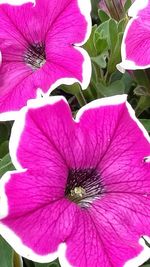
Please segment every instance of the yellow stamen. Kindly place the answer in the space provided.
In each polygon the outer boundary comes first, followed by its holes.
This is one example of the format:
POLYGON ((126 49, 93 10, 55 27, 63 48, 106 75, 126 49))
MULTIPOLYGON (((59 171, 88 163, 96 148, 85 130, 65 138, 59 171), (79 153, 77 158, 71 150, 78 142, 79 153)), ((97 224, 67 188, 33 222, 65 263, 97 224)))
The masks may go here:
POLYGON ((84 197, 82 196, 86 193, 85 189, 80 186, 79 187, 75 187, 72 191, 71 189, 71 196, 80 197, 84 197))

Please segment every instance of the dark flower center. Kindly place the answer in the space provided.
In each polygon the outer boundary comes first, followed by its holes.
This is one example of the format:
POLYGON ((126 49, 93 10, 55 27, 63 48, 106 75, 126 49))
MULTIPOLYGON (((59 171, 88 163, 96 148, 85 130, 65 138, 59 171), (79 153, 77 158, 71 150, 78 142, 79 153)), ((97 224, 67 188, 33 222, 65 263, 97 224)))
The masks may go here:
POLYGON ((36 70, 40 68, 45 64, 46 60, 45 45, 42 43, 34 43, 36 44, 31 44, 28 48, 24 56, 24 60, 26 64, 32 68, 34 70, 36 70))
POLYGON ((101 181, 99 172, 95 169, 94 168, 91 168, 87 169, 71 169, 69 172, 65 193, 65 196, 70 200, 82 207, 89 207, 92 202, 100 196, 103 192, 103 186, 101 181))

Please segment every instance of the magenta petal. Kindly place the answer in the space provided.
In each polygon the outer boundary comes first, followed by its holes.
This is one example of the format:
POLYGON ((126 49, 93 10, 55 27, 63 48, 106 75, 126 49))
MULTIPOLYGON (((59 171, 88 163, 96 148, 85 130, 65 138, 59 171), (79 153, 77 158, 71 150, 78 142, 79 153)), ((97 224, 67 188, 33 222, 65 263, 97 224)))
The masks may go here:
POLYGON ((25 246, 23 254, 26 256, 27 247, 40 256, 48 256, 57 250, 59 244, 65 240, 70 235, 76 219, 75 215, 77 207, 69 202, 70 201, 64 199, 63 194, 63 188, 58 182, 57 177, 60 175, 52 172, 46 173, 43 177, 43 173, 32 171, 29 172, 15 173, 11 175, 5 186, 5 190, 8 198, 8 202, 9 216, 1 220, 2 224, 13 230, 14 238, 12 242, 10 234, 4 237, 14 244, 12 244, 18 251, 17 242, 15 245, 15 235, 19 236, 23 242, 22 246, 25 246))
MULTIPOLYGON (((39 168, 51 166, 58 166, 61 173, 65 167, 78 167, 82 166, 83 160, 86 156, 84 152, 84 148, 81 144, 81 141, 84 137, 81 131, 78 131, 77 125, 75 123, 72 119, 72 115, 69 107, 67 103, 63 97, 51 97, 46 100, 41 98, 36 101, 39 103, 39 107, 26 109, 27 116, 25 116, 24 108, 22 111, 22 116, 20 112, 19 121, 13 126, 13 131, 10 142, 10 152, 15 166, 19 168, 20 164, 23 168, 39 168)), ((32 100, 31 105, 32 107, 32 100)))
MULTIPOLYGON (((99 266, 106 267, 121 267, 130 259, 138 255, 142 250, 142 246, 138 244, 138 239, 134 236, 134 232, 130 233, 131 229, 126 224, 123 220, 125 216, 124 209, 122 214, 118 214, 118 205, 114 206, 109 204, 109 198, 107 203, 100 199, 101 206, 95 205, 90 212, 86 211, 80 212, 80 220, 76 221, 78 231, 74 231, 67 241, 67 258, 72 265, 70 266, 87 267, 92 267, 90 266, 99 267, 99 266), (115 211, 113 209, 115 206, 115 211)), ((128 222, 131 214, 127 213, 128 215, 128 222)))
MULTIPOLYGON (((110 138, 110 141, 107 149, 100 160, 99 167, 103 180, 107 186, 107 191, 119 193, 119 192, 136 193, 146 194, 150 191, 149 176, 150 166, 145 164, 144 159, 146 155, 150 155, 150 150, 147 131, 142 132, 142 127, 136 119, 134 113, 129 105, 123 104, 122 107, 115 130, 110 138), (127 127, 124 127, 126 123, 127 127)), ((108 122, 106 126, 108 128, 108 122)), ((113 122, 115 121, 113 118, 113 122)))
POLYGON ((100 162, 104 156, 107 151, 116 130, 117 125, 119 124, 121 119, 121 115, 124 111, 124 104, 126 100, 126 95, 119 96, 110 98, 106 98, 101 101, 101 100, 94 101, 90 103, 86 106, 81 109, 77 115, 77 120, 79 120, 79 124, 85 137, 85 143, 84 145, 86 152, 85 151, 87 165, 93 166, 97 166, 98 162, 100 162))
POLYGON ((67 0, 63 1, 55 0, 51 1, 47 0, 36 0, 35 13, 37 14, 41 13, 43 18, 43 23, 46 29, 48 39, 52 42, 52 45, 56 45, 57 50, 61 44, 67 44, 84 43, 89 36, 90 32, 90 20, 90 15, 89 15, 91 8, 89 0, 86 0, 84 4, 82 0, 67 0))
MULTIPOLYGON (((50 76, 46 78, 51 81, 54 85, 51 87, 50 92, 57 85, 64 83, 65 84, 71 84, 74 79, 74 83, 75 82, 79 81, 84 83, 86 88, 89 82, 88 79, 89 81, 87 74, 87 67, 90 63, 86 53, 83 49, 79 48, 76 48, 72 46, 61 46, 61 43, 58 47, 56 43, 56 46, 51 46, 47 47, 48 62, 42 69, 43 73, 46 77, 49 71, 50 76), (66 79, 67 76, 70 79, 66 79)), ((38 76, 37 74, 37 78, 38 80, 38 76)), ((48 81, 46 81, 47 83, 48 85, 48 81)), ((46 92, 46 90, 43 91, 46 92)))
POLYGON ((15 111, 19 110, 20 108, 24 106, 29 98, 33 98, 37 96, 37 94, 34 85, 35 81, 32 74, 29 70, 25 69, 23 65, 19 64, 9 63, 9 67, 8 68, 8 64, 3 63, 0 70, 1 85, 0 106, 0 113, 4 113, 0 115, 1 119, 5 118, 5 113, 7 113, 8 119, 12 119, 11 114, 12 113, 8 114, 7 110, 15 111))
POLYGON ((144 0, 146 1, 142 1, 136 0, 134 4, 131 7, 129 11, 129 15, 133 17, 129 22, 126 28, 122 44, 122 62, 119 66, 125 69, 140 69, 149 68, 150 66, 150 31, 149 27, 150 15, 150 1, 144 0))

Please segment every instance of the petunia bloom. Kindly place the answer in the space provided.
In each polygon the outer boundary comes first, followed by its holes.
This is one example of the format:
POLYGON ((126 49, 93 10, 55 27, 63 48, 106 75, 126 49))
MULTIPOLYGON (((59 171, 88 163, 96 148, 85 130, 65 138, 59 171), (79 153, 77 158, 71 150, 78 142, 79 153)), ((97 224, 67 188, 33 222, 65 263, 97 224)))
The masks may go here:
POLYGON ((124 69, 128 69, 132 70, 137 69, 142 69, 149 68, 150 66, 150 31, 149 27, 150 23, 150 1, 148 0, 136 0, 133 4, 129 10, 129 16, 132 17, 129 21, 128 23, 125 31, 121 49, 122 51, 122 63, 117 67, 121 69, 120 70, 124 69))
POLYGON ((36 98, 38 92, 38 88, 42 89, 42 92, 49 94, 54 88, 63 83, 69 84, 79 81, 85 90, 90 80, 91 72, 91 66, 90 59, 85 50, 79 47, 88 39, 91 29, 91 20, 90 15, 91 7, 90 0, 40 0, 36 0, 34 4, 29 2, 19 6, 15 6, 7 4, 0 4, 0 48, 2 56, 2 60, 0 70, 0 113, 4 113, 0 118, 9 119, 14 118, 14 112, 26 105, 28 99, 36 98), (12 111, 12 113, 7 112, 12 111))
POLYGON ((79 111, 75 120, 72 117, 71 110, 63 97, 52 97, 48 99, 42 99, 29 101, 27 106, 20 111, 18 118, 14 124, 10 141, 10 152, 13 163, 17 170, 6 173, 0 181, 0 233, 14 248, 21 255, 35 261, 42 262, 52 261, 58 256, 62 267, 74 266, 79 267, 123 267, 126 262, 132 260, 124 266, 129 267, 136 267, 149 257, 150 248, 143 250, 143 246, 139 242, 140 237, 150 235, 150 156, 150 146, 148 134, 136 118, 131 106, 126 101, 126 96, 122 95, 93 101, 79 111))

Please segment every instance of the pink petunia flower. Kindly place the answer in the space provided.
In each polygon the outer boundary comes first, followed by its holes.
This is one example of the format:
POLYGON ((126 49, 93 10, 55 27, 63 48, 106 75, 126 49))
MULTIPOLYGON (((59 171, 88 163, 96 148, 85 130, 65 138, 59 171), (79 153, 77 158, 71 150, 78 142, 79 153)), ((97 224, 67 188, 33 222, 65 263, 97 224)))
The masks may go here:
POLYGON ((133 18, 128 22, 128 24, 125 31, 121 49, 122 51, 122 60, 121 65, 120 63, 118 67, 122 72, 123 70, 124 69, 128 69, 132 70, 137 69, 142 69, 149 68, 150 66, 150 27, 149 29, 150 21, 150 1, 148 0, 136 0, 133 4, 129 10, 129 16, 133 18))
POLYGON ((76 81, 80 82, 84 90, 88 86, 91 74, 91 66, 90 59, 85 50, 79 47, 88 39, 91 29, 91 20, 90 15, 91 7, 90 0, 36 0, 35 7, 32 2, 19 6, 13 6, 6 4, 0 4, 0 48, 2 56, 2 63, 0 69, 0 112, 5 114, 0 118, 9 119, 14 118, 14 113, 6 113, 10 111, 17 111, 26 104, 27 100, 36 97, 38 93, 38 88, 41 88, 43 92, 48 94, 56 87, 63 83, 70 84, 76 81))
POLYGON ((143 250, 143 242, 138 240, 144 235, 150 235, 150 146, 148 134, 136 118, 131 106, 126 101, 126 96, 122 95, 93 101, 78 112, 76 119, 72 119, 71 110, 63 97, 53 97, 46 99, 33 100, 28 102, 28 106, 22 109, 13 127, 10 143, 10 154, 17 171, 9 172, 4 175, 0 182, 0 233, 14 248, 21 255, 35 261, 42 262, 52 261, 58 256, 62 267, 74 266, 79 267, 124 267, 137 267, 150 256, 150 251, 148 247, 143 250))

